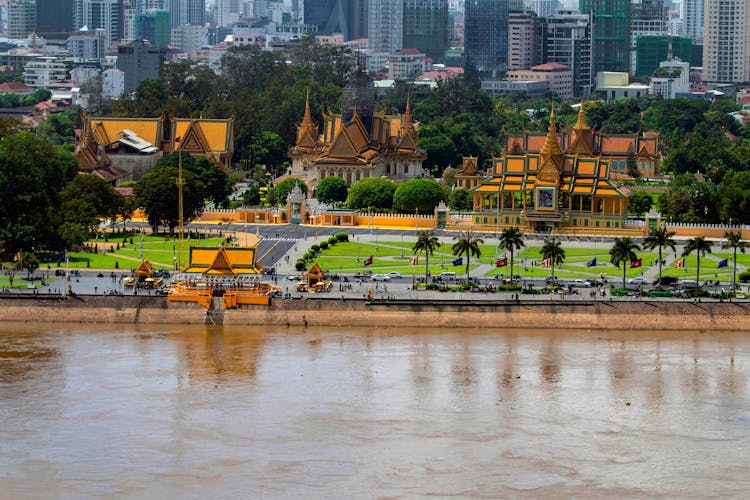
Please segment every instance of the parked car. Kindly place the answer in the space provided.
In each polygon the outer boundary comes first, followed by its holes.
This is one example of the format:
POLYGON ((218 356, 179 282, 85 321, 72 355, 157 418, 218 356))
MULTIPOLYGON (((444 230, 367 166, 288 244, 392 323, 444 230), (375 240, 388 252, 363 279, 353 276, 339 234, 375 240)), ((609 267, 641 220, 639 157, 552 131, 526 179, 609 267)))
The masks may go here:
POLYGON ((574 284, 574 286, 579 287, 591 287, 592 283, 588 280, 580 279, 575 279, 574 284))
POLYGON ((401 278, 402 276, 402 274, 400 272, 396 271, 392 271, 386 274, 391 277, 391 279, 401 278))
POLYGON ((370 278, 374 281, 390 281, 391 279, 390 275, 384 274, 373 274, 370 278))
POLYGON ((636 278, 631 278, 627 280, 628 285, 629 284, 642 285, 645 283, 645 279, 642 277, 634 277, 636 278))
POLYGON ((456 279, 456 273, 454 272, 447 271, 445 272, 441 272, 439 276, 441 280, 452 280, 456 279))

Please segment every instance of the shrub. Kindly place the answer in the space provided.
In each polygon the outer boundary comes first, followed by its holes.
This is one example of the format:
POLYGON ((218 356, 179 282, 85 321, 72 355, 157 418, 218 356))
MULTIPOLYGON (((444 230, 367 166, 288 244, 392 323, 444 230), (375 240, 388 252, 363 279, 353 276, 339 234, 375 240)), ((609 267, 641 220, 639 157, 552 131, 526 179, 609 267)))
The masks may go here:
POLYGON ((321 241, 319 245, 320 249, 324 250, 328 249, 329 245, 327 241, 321 241))
POLYGON ((335 245, 338 241, 336 237, 335 236, 331 236, 327 241, 328 244, 331 245, 335 245))
POLYGON ((319 252, 321 247, 318 245, 316 244, 312 244, 311 247, 312 252, 317 253, 319 252))
POLYGON ((295 269, 298 271, 302 271, 306 269, 306 265, 304 261, 300 260, 298 260, 295 264, 295 269))
POLYGON ((750 280, 750 270, 740 272, 737 277, 738 281, 745 283, 749 282, 750 280))
POLYGON ((343 232, 339 233, 338 232, 335 236, 336 239, 341 242, 347 242, 349 241, 348 234, 343 232))

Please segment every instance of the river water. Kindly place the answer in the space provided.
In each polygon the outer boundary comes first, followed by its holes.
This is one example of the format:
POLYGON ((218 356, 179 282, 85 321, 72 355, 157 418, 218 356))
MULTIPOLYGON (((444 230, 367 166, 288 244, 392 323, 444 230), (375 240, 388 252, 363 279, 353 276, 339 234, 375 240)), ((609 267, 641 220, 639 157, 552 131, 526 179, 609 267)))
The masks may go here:
POLYGON ((400 329, 270 329, 218 327, 55 325, 36 326, 0 324, 0 497, 238 498, 505 497, 515 496, 641 497, 746 496, 750 488, 750 339, 740 333, 698 333, 555 331, 521 330, 503 331, 400 329))

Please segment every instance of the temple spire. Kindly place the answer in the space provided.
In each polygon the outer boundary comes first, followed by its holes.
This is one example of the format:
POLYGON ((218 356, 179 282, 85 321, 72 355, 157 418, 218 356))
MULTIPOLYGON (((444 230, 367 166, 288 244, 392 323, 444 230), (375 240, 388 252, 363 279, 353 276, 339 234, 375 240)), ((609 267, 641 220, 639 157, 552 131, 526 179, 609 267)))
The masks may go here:
POLYGON ((577 130, 587 130, 591 128, 586 119, 585 110, 584 112, 583 100, 579 109, 577 121, 572 129, 577 130))
POLYGON ((407 94, 407 99, 406 108, 403 117, 403 121, 411 126, 412 122, 412 115, 410 105, 410 94, 407 94))
POLYGON ((563 154, 556 132, 555 121, 554 104, 553 104, 550 118, 550 122, 547 136, 541 152, 542 155, 549 156, 562 156, 563 154))
POLYGON ((306 93, 306 98, 305 111, 302 123, 312 123, 311 113, 310 108, 310 91, 308 87, 306 93))

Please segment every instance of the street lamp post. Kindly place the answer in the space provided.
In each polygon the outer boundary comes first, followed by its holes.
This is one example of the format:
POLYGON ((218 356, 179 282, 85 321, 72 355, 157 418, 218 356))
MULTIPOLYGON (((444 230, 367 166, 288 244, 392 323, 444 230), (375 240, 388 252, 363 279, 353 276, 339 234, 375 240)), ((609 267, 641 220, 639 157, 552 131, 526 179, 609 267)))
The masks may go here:
POLYGON ((360 262, 359 247, 359 235, 355 236, 356 246, 356 262, 358 263, 360 262))
POLYGON ((402 258, 404 257, 403 250, 403 242, 404 234, 405 233, 401 232, 401 240, 400 257, 402 258))
POLYGON ((375 231, 376 245, 376 253, 379 249, 378 233, 378 229, 376 226, 374 230, 375 231))
POLYGON ((418 209, 415 209, 415 230, 418 230, 418 209))

